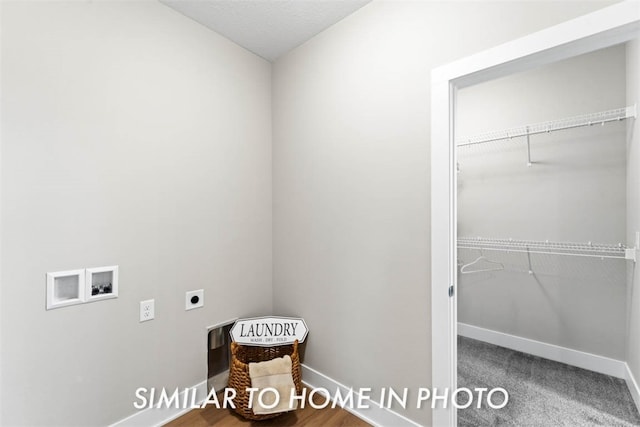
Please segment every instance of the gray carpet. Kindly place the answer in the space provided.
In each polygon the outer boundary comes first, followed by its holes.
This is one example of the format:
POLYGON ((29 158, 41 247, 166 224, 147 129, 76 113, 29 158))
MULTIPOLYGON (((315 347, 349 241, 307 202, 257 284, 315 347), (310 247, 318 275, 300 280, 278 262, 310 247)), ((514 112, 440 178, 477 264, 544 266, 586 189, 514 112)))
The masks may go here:
MULTIPOLYGON (((509 403, 503 409, 491 409, 485 404, 479 410, 474 403, 470 408, 458 410, 458 427, 497 426, 535 426, 546 427, 575 426, 640 426, 640 416, 624 380, 526 354, 468 338, 458 337, 458 386, 472 389, 476 387, 504 387, 509 393, 509 403)), ((466 403, 467 395, 461 395, 460 402, 466 403)), ((494 403, 500 403, 497 393, 494 403)))

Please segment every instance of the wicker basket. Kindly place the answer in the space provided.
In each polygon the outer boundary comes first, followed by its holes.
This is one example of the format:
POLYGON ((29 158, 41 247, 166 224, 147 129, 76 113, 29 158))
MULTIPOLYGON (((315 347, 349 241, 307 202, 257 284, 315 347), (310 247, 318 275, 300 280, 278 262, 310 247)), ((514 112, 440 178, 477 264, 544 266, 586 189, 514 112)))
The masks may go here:
POLYGON ((231 342, 231 349, 232 357, 229 378, 229 387, 236 389, 236 396, 234 400, 235 407, 235 411, 242 416, 251 420, 262 420, 277 417, 283 413, 258 415, 254 414, 253 410, 248 407, 249 400, 249 396, 246 389, 251 387, 251 380, 249 374, 249 363, 267 361, 287 355, 291 356, 292 366, 292 375, 297 394, 300 395, 302 390, 301 377, 300 360, 298 350, 298 343, 297 339, 292 345, 286 345, 270 347, 246 346, 231 342))

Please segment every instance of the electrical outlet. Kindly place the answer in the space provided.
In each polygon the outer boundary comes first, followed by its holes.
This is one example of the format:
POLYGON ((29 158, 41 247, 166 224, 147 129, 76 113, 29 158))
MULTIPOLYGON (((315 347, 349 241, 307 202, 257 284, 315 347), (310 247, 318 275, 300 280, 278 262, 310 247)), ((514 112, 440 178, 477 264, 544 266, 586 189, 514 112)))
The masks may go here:
POLYGON ((142 301, 140 303, 140 322, 148 321, 154 319, 155 316, 154 299, 142 301))
POLYGON ((190 310, 204 306, 204 289, 197 290, 191 291, 186 292, 185 305, 185 310, 190 310))

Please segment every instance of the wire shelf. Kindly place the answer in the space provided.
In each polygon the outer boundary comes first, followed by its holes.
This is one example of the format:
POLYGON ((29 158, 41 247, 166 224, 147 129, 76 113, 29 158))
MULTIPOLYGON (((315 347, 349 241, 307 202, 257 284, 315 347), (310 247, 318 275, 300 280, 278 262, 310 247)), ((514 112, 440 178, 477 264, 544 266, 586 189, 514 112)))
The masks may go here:
POLYGON ((621 243, 615 244, 599 244, 590 242, 586 243, 559 242, 504 239, 493 239, 477 237, 477 238, 462 237, 457 239, 457 245, 458 249, 475 249, 493 251, 518 252, 591 257, 625 259, 627 258, 626 251, 627 247, 621 243))
POLYGON ((625 107, 601 112, 593 113, 550 121, 495 131, 489 132, 466 138, 460 138, 456 143, 456 147, 463 147, 495 141, 504 140, 544 133, 549 133, 555 131, 595 125, 624 120, 630 118, 634 118, 637 116, 636 105, 625 107))

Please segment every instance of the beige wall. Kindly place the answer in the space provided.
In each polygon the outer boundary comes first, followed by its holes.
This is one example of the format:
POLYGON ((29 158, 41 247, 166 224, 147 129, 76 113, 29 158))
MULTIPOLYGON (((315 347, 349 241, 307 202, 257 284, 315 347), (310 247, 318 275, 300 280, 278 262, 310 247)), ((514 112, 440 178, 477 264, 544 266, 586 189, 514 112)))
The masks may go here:
MULTIPOLYGON (((533 166, 527 167, 526 139, 520 138, 458 149, 460 172, 458 176, 458 236, 565 242, 588 242, 614 244, 626 242, 626 121, 530 136, 533 166)), ((504 271, 459 275, 458 321, 472 325, 625 361, 626 331, 626 261, 578 257, 532 254, 530 258, 533 275, 529 275, 529 260, 526 253, 486 252, 482 254, 504 265, 504 271)), ((626 107, 625 72, 625 47, 620 45, 463 89, 458 93, 457 128, 461 138, 512 127, 626 107)), ((481 254, 478 250, 460 249, 458 253, 460 262, 471 263, 481 254)))
MULTIPOLYGON (((272 312, 303 315, 311 328, 306 363, 349 386, 417 387, 430 385, 429 180, 429 72, 436 66, 602 7, 611 2, 373 2, 275 63, 272 78, 269 64, 162 5, 146 2, 2 2, 2 57, 1 228, 0 425, 106 425, 132 413, 135 387, 186 387, 206 379, 205 326, 233 317, 262 314, 272 312), (120 264, 120 298, 46 312, 44 308, 44 274, 48 271, 120 264), (183 311, 184 291, 203 287, 206 291, 205 310, 183 311), (138 324, 139 300, 156 298, 156 321, 138 324), (271 168, 275 168, 272 223, 271 168), (274 260, 271 273, 272 228, 274 260), (272 122, 275 147, 271 152, 272 122)), ((429 413, 409 409, 407 416, 428 425, 429 413)))
MULTIPOLYGON (((430 268, 429 139, 430 71, 436 66, 605 6, 601 2, 405 2, 379 1, 369 4, 276 62, 273 70, 274 182, 274 310, 279 313, 304 315, 310 328, 306 363, 350 387, 430 387, 430 268)), ((399 411, 422 424, 430 423, 430 413, 413 409, 399 411)))
MULTIPOLYGON (((640 131, 639 118, 627 123, 627 209, 627 243, 631 248, 635 243, 635 233, 640 231, 640 131)), ((628 316, 628 336, 626 360, 636 381, 640 381, 640 269, 637 264, 628 263, 628 299, 629 303, 628 316)), ((627 73, 626 77, 627 89, 627 104, 631 105, 640 103, 640 84, 638 76, 640 75, 640 41, 637 39, 627 44, 626 56, 627 60, 627 73)))
POLYGON ((133 413, 136 387, 187 387, 207 379, 206 326, 237 316, 271 313, 271 167, 270 64, 165 6, 154 2, 72 2, 2 2, 2 199, 2 228, 1 383, 2 425, 107 425, 133 413), (114 264, 120 265, 120 298, 45 312, 45 272, 114 264), (184 312, 185 290, 205 288, 205 308, 184 312), (139 301, 155 297, 156 321, 138 323, 139 301))

